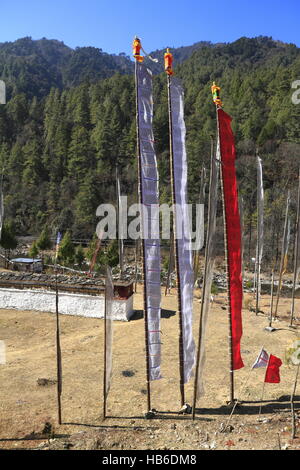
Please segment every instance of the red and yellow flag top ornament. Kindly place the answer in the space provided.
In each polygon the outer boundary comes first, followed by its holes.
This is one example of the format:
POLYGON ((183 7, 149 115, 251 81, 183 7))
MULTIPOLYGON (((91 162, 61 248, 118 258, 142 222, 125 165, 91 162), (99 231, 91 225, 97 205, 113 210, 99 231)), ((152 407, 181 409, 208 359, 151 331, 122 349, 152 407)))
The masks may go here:
POLYGON ((220 87, 218 87, 213 81, 213 84, 211 88, 213 97, 213 100, 217 107, 222 107, 222 102, 220 98, 220 87))
POLYGON ((228 283, 230 310, 231 334, 232 362, 232 370, 237 370, 244 366, 241 356, 240 345, 242 334, 242 299, 243 295, 241 269, 241 232, 235 164, 236 154, 234 136, 231 127, 232 118, 221 109, 220 90, 214 83, 212 87, 214 104, 216 104, 217 112, 219 136, 221 161, 221 170, 223 186, 225 223, 228 272, 228 283))
POLYGON ((164 55, 164 64, 165 72, 169 75, 173 75, 173 66, 172 68, 173 62, 173 56, 171 52, 170 54, 169 48, 167 48, 167 52, 164 55))
POLYGON ((140 52, 142 48, 141 42, 139 38, 137 37, 135 37, 133 41, 132 47, 133 49, 133 56, 138 62, 142 63, 144 59, 144 57, 140 55, 140 52))

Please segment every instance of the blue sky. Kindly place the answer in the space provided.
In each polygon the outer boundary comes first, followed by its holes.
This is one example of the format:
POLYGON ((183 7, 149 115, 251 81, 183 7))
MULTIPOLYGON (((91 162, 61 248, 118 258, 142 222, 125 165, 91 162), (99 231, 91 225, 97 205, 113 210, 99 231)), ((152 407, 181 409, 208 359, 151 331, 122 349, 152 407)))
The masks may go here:
POLYGON ((203 1, 199 0, 139 0, 59 0, 1 0, 0 42, 11 41, 24 36, 31 36, 34 40, 42 37, 61 40, 71 47, 82 46, 93 46, 101 48, 106 52, 113 53, 124 52, 131 55, 131 43, 135 33, 140 37, 146 52, 170 46, 177 47, 192 44, 201 40, 208 40, 212 42, 231 42, 242 36, 252 37, 260 35, 271 36, 275 39, 295 43, 300 47, 300 33, 299 22, 300 4, 299 0, 222 0, 203 1))

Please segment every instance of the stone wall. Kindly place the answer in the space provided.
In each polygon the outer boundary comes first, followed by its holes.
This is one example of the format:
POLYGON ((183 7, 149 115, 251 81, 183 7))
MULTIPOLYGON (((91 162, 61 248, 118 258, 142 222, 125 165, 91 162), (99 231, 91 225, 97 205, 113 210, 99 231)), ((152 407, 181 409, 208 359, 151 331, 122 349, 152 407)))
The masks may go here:
MULTIPOLYGON (((0 308, 6 309, 29 310, 33 310, 37 311, 55 313, 56 304, 55 299, 56 292, 37 289, 24 289, 0 288, 0 308)), ((104 296, 87 295, 59 292, 59 313, 62 314, 98 318, 104 318, 104 308, 105 300, 104 296)), ((133 314, 133 295, 126 299, 113 299, 113 320, 128 321, 133 314)))

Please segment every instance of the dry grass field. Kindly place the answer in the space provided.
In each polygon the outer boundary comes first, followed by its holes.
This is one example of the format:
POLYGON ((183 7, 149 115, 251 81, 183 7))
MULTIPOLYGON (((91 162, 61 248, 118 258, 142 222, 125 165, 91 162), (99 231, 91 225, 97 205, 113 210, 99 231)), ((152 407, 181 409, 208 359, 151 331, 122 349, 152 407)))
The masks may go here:
MULTIPOLYGON (((281 382, 277 384, 266 384, 262 403, 262 388, 265 369, 250 370, 262 346, 284 361, 285 350, 300 333, 300 321, 295 321, 296 329, 288 329, 290 299, 281 299, 279 309, 280 320, 275 322, 276 331, 271 333, 264 330, 268 323, 270 296, 261 296, 261 315, 250 312, 251 294, 244 295, 242 353, 245 367, 235 373, 236 396, 242 401, 232 417, 230 432, 222 432, 231 410, 226 403, 229 397, 228 323, 225 294, 217 294, 211 307, 206 342, 206 395, 198 402, 195 422, 188 416, 177 415, 180 408, 178 354, 178 320, 175 290, 165 297, 163 292, 162 332, 163 348, 162 368, 163 378, 151 384, 152 406, 159 412, 154 419, 145 420, 146 396, 144 342, 144 321, 142 317, 142 294, 140 285, 134 301, 135 315, 130 322, 114 322, 113 379, 108 401, 108 418, 103 421, 103 320, 60 315, 63 379, 62 408, 62 426, 57 425, 56 381, 55 314, 0 309, 0 339, 6 343, 6 365, 0 365, 0 449, 199 449, 300 449, 300 427, 296 439, 291 440, 291 417, 289 401, 296 370, 283 363, 281 370, 281 382)), ((194 305, 195 340, 197 335, 200 306, 200 292, 196 291, 194 305)), ((186 399, 191 405, 193 397, 193 381, 186 386, 186 399)), ((300 414, 300 383, 295 402, 300 414)), ((300 299, 296 306, 300 309, 300 299)))

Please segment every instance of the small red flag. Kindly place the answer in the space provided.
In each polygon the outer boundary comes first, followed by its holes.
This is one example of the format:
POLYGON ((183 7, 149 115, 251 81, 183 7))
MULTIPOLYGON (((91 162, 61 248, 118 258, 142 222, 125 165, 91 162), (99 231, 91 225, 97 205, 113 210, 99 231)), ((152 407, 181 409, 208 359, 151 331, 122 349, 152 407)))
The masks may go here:
POLYGON ((270 356, 265 376, 265 378, 264 382, 269 383, 280 383, 280 379, 279 368, 282 364, 282 361, 278 358, 277 357, 270 354, 270 356))

